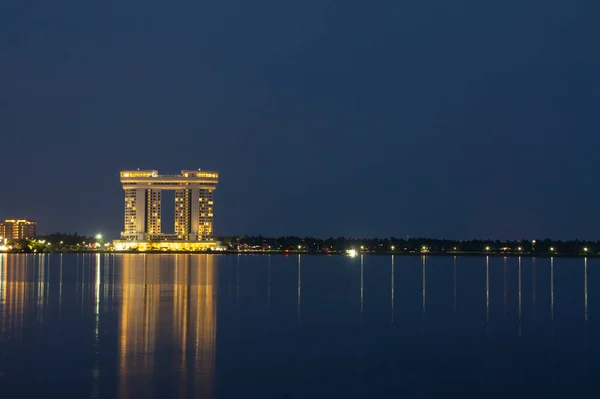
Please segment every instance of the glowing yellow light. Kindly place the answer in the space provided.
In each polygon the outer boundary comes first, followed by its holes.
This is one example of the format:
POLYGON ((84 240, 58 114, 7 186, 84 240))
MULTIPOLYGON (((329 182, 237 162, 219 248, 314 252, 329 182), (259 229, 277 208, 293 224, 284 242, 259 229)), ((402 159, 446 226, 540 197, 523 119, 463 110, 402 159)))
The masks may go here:
POLYGON ((585 247, 583 248, 584 252, 587 252, 589 250, 587 249, 589 248, 585 247))
POLYGON ((518 251, 522 251, 522 247, 518 247, 518 251))
POLYGON ((351 257, 353 257, 357 256, 357 251, 354 249, 350 249, 346 251, 347 255, 351 257))
POLYGON ((490 249, 489 245, 488 247, 487 245, 485 249, 487 250, 485 251, 487 251, 491 250, 490 249))
POLYGON ((554 247, 550 247, 550 251, 553 252, 554 251, 554 247))
POLYGON ((101 240, 102 238, 102 234, 96 234, 95 238, 98 240, 101 240))
POLYGON ((392 252, 393 251, 395 250, 395 246, 392 245, 391 248, 392 252))

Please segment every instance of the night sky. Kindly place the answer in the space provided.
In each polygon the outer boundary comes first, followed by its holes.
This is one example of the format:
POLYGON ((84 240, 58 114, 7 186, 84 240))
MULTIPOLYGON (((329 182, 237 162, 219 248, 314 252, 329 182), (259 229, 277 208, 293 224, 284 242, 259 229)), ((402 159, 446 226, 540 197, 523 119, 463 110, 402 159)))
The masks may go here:
POLYGON ((0 140, 1 158, 0 218, 34 218, 42 234, 57 231, 90 234, 100 231, 115 238, 123 228, 123 195, 118 175, 120 169, 146 168, 168 173, 199 168, 221 172, 215 200, 215 232, 219 235, 241 234, 338 236, 411 236, 514 239, 542 237, 599 239, 600 211, 599 157, 600 131, 600 1, 539 0, 469 1, 427 0, 420 1, 286 0, 155 1, 5 0, 0 3, 0 140))

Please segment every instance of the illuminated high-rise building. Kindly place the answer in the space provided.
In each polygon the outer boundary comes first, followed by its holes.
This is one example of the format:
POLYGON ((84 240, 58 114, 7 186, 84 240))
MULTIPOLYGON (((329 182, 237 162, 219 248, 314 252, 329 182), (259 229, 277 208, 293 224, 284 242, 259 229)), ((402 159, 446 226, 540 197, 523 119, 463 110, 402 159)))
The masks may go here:
POLYGON ((23 220, 16 220, 6 220, 2 223, 0 223, 0 237, 2 237, 11 240, 15 240, 28 239, 35 238, 37 234, 37 224, 35 221, 23 220))
POLYGON ((124 229, 121 235, 121 240, 115 242, 115 247, 122 249, 138 248, 171 249, 201 249, 215 246, 213 239, 213 223, 214 191, 218 182, 218 172, 197 170, 182 170, 180 175, 161 175, 155 170, 120 171, 120 178, 125 192, 124 229), (163 232, 161 224, 162 209, 161 202, 163 190, 175 190, 174 223, 174 234, 168 234, 163 232))

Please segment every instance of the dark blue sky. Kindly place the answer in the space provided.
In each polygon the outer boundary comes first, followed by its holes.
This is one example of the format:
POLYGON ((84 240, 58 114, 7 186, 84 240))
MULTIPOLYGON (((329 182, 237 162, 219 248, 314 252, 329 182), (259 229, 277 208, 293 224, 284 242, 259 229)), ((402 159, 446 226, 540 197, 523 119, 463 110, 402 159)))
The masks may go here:
POLYGON ((2 161, 0 218, 26 217, 38 220, 40 232, 118 233, 122 230, 123 195, 118 179, 118 170, 141 167, 173 174, 184 168, 218 169, 222 179, 216 195, 216 234, 395 236, 526 238, 550 236, 599 239, 600 211, 599 161, 600 57, 600 3, 592 0, 410 1, 305 0, 301 1, 154 1, 6 0, 0 4, 0 142, 2 161))

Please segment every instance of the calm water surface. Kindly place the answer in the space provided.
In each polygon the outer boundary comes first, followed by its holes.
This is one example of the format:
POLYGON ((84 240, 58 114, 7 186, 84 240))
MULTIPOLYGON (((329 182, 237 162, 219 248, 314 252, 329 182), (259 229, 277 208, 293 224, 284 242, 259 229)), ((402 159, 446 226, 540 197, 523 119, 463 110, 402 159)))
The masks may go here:
POLYGON ((596 338, 600 332, 600 260, 549 258, 366 256, 362 257, 213 255, 0 255, 0 398, 66 397, 211 398, 417 398, 459 395, 466 397, 567 397, 600 389, 600 346, 596 338))

